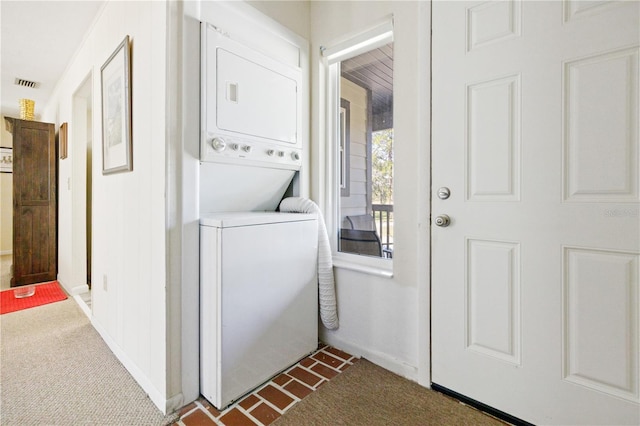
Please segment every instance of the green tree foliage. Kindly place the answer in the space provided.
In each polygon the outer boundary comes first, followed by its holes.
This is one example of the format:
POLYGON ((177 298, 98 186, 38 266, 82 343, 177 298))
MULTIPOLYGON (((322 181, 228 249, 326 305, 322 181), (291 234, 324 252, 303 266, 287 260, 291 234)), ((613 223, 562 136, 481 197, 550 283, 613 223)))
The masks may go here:
POLYGON ((375 204, 393 204, 393 128, 372 133, 372 202, 375 204))

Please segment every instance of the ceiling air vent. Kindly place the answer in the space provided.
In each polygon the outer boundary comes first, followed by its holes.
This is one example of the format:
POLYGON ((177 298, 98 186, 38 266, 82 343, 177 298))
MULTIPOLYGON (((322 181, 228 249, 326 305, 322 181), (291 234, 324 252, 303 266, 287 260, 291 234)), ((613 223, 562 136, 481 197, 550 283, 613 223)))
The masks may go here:
POLYGON ((36 89, 39 87, 40 83, 23 79, 20 78, 16 78, 14 84, 19 86, 32 88, 36 89))

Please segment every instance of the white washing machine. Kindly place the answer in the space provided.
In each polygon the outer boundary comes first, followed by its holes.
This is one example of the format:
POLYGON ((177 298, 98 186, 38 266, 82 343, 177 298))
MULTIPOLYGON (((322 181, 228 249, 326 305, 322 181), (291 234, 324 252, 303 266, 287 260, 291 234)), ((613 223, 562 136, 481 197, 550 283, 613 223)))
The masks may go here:
POLYGON ((317 219, 315 215, 271 212, 243 212, 239 213, 214 213, 203 215, 200 220, 201 248, 200 259, 201 279, 200 328, 201 354, 201 394, 217 408, 221 409, 316 349, 318 340, 317 314, 318 298, 316 270, 318 242, 317 219))

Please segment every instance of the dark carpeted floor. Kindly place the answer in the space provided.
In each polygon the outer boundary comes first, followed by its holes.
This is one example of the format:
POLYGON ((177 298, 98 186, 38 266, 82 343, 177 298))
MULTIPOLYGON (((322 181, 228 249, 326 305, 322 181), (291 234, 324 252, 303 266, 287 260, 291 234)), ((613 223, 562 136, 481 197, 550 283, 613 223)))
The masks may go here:
POLYGON ((369 426, 380 425, 451 425, 462 426, 505 425, 502 422, 446 396, 423 387, 362 359, 332 380, 294 406, 284 415, 273 423, 274 426, 284 426, 365 425, 369 426))

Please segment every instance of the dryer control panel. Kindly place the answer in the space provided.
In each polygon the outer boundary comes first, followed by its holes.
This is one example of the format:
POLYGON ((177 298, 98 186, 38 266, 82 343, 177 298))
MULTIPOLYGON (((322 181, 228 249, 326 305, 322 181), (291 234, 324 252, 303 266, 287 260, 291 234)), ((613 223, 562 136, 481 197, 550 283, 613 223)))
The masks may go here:
POLYGON ((284 168, 294 170, 299 170, 302 163, 302 150, 295 146, 285 146, 268 141, 262 140, 250 140, 224 135, 216 135, 211 133, 207 135, 201 156, 203 161, 210 161, 228 163, 239 163, 247 165, 259 165, 278 168, 284 168))

